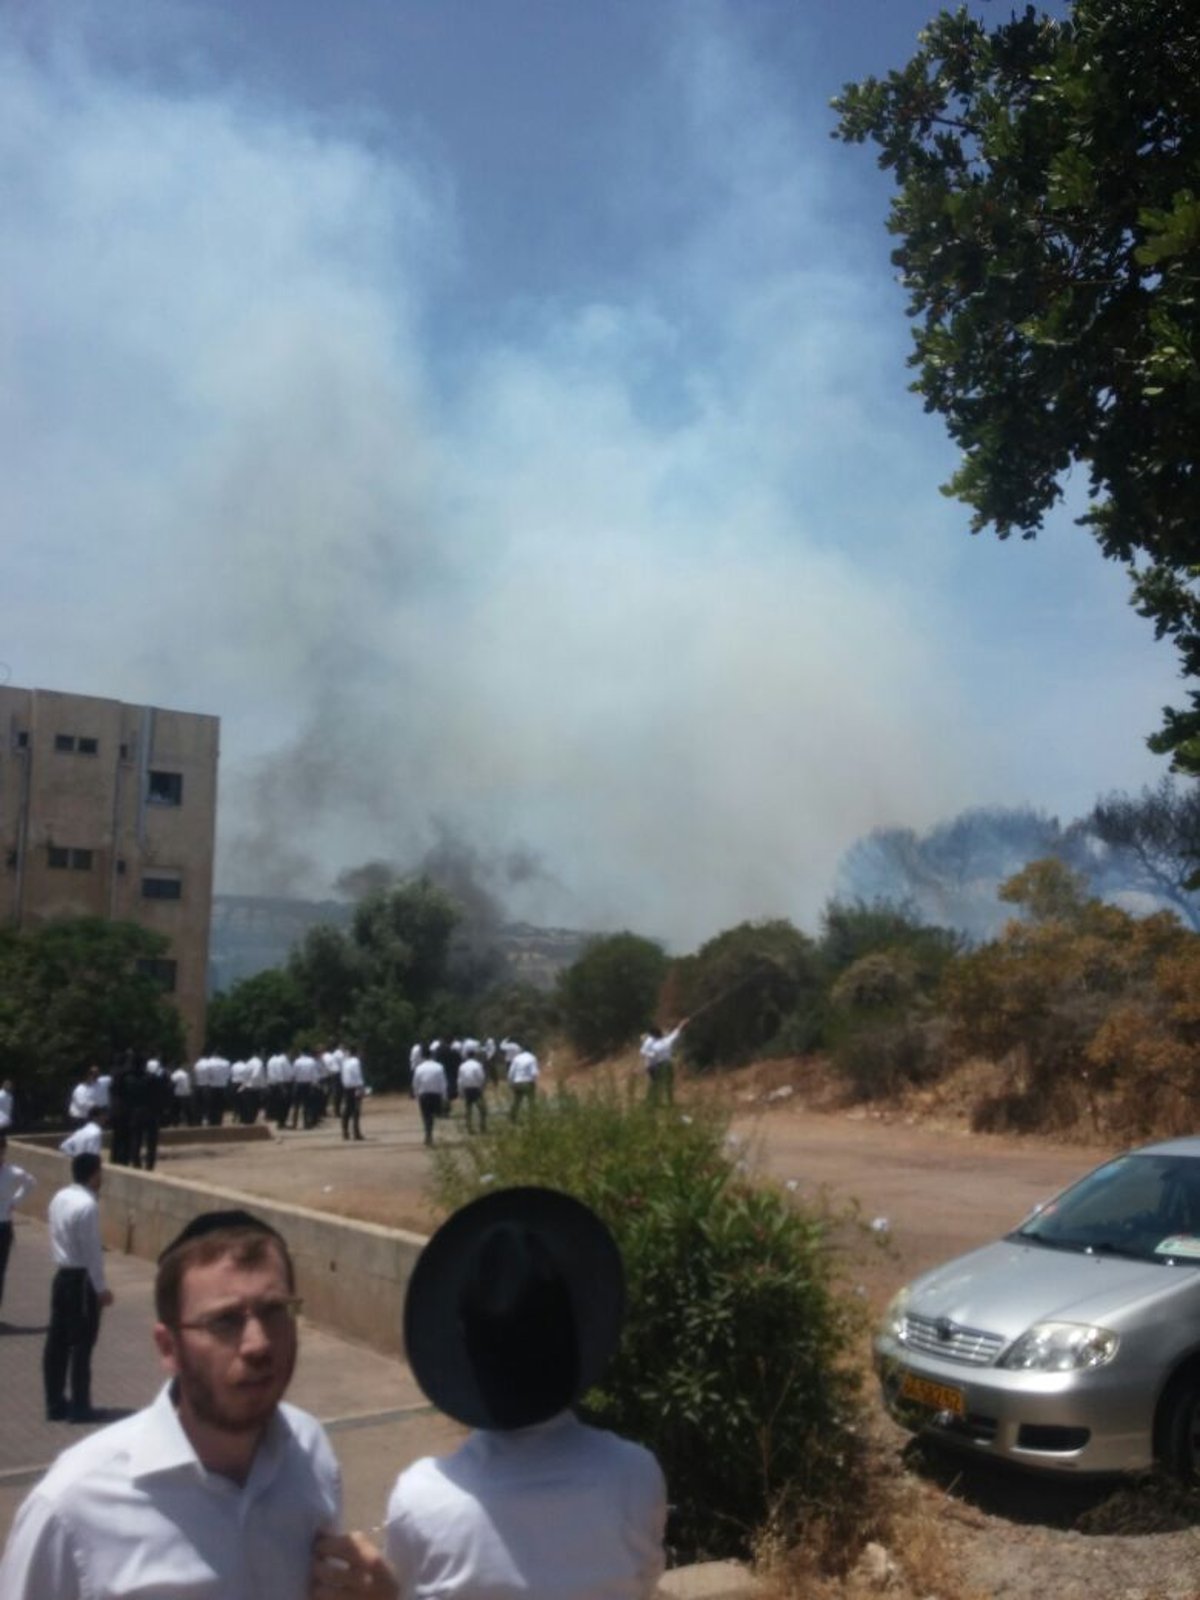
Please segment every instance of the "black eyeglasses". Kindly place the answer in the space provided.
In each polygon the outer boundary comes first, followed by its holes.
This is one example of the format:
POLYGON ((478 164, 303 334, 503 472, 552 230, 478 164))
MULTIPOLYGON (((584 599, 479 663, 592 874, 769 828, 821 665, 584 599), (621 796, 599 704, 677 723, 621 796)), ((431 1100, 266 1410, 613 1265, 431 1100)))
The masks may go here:
POLYGON ((264 1301, 227 1308, 193 1320, 176 1324, 177 1328, 206 1333, 221 1344, 235 1344, 241 1341, 247 1324, 251 1318, 257 1320, 269 1338, 279 1337, 295 1323, 303 1303, 298 1296, 284 1299, 264 1301))

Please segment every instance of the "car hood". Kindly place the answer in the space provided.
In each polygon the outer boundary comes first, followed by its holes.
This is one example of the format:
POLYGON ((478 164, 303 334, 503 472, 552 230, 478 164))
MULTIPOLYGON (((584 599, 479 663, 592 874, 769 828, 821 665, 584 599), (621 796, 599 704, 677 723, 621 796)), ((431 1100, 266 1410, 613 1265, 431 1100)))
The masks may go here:
POLYGON ((1053 1320, 1110 1325, 1123 1323, 1144 1304, 1191 1287, 1200 1295, 1200 1268, 1160 1265, 1101 1255, 1091 1255, 1002 1240, 958 1258, 918 1278, 911 1286, 907 1313, 930 1318, 946 1318, 962 1326, 1015 1338, 1035 1322, 1053 1320))

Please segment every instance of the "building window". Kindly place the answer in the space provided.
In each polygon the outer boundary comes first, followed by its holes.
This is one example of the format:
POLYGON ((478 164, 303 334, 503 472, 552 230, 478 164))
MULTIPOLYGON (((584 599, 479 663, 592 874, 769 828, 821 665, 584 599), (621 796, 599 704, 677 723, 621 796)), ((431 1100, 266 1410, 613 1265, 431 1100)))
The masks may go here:
POLYGON ((15 735, 15 747, 18 749, 27 749, 29 745, 29 734, 27 730, 18 730, 15 735))
POLYGON ((182 804, 182 774, 152 769, 148 775, 147 799, 150 803, 177 806, 182 804))
POLYGON ((173 900, 181 900, 182 890, 181 878, 177 875, 156 875, 143 875, 142 882, 142 897, 150 899, 173 900))
POLYGON ((76 739, 74 735, 60 734, 55 734, 54 745, 55 752, 73 752, 76 747, 76 739))
POLYGON ((129 744, 122 741, 119 745, 119 759, 126 762, 129 758, 129 744))
POLYGON ((177 962, 169 959, 142 958, 137 961, 137 972, 154 980, 165 992, 174 993, 176 986, 177 962))
POLYGON ((98 739, 91 737, 80 736, 78 740, 77 747, 78 753, 85 755, 98 755, 98 739))
POLYGON ((50 845, 47 848, 48 867, 56 869, 92 870, 94 863, 94 853, 91 849, 73 848, 50 845))
POLYGON ((116 863, 116 874, 123 876, 126 872, 126 862, 124 858, 117 858, 116 863))

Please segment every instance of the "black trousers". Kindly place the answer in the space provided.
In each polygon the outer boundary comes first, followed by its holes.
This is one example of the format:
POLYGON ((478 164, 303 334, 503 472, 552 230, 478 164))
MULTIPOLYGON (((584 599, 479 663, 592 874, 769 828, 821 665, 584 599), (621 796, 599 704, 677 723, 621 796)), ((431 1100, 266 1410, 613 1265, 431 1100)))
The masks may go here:
POLYGON ((465 1107, 465 1119, 468 1132, 472 1131, 474 1121, 473 1114, 477 1109, 479 1119, 480 1131, 486 1131, 487 1121, 487 1109, 483 1090, 479 1088, 467 1088, 462 1091, 465 1107))
POLYGON ((418 1105, 424 1129, 424 1141, 427 1146, 432 1144, 435 1123, 442 1110, 443 1102, 441 1094, 435 1091, 421 1094, 417 1096, 418 1105))
POLYGON ((52 1282, 50 1320, 43 1352, 43 1374, 47 1415, 86 1414, 91 1408, 91 1357, 99 1333, 100 1313, 99 1300, 86 1268, 59 1268, 52 1282), (70 1390, 69 1409, 66 1400, 68 1377, 70 1390))
POLYGON ((13 1240, 13 1223, 9 1222, 0 1222, 0 1301, 2 1301, 8 1260, 13 1240))
POLYGON ((156 1114, 135 1114, 130 1123, 129 1140, 129 1165, 135 1168, 153 1170, 156 1164, 159 1132, 159 1120, 156 1114))
POLYGON ((360 1124, 362 1089, 343 1087, 342 1094, 341 1124, 343 1138, 349 1138, 352 1125, 354 1139, 362 1139, 360 1124))

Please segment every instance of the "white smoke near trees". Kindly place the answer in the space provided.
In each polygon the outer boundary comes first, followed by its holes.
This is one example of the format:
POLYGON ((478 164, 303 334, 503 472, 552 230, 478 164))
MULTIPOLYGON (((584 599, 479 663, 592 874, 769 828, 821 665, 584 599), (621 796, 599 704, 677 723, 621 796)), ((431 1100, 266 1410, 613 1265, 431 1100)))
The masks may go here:
POLYGON ((698 171, 712 148, 717 197, 737 214, 697 214, 676 247, 621 296, 532 307, 504 336, 440 351, 430 311, 460 248, 452 175, 385 150, 362 129, 250 99, 236 85, 172 88, 91 66, 85 54, 34 52, 10 33, 0 49, 0 178, 7 198, 0 261, 12 329, 0 352, 0 502, 10 603, 0 650, 19 681, 219 713, 223 730, 218 885, 226 891, 325 894, 340 873, 374 858, 413 867, 447 829, 483 862, 506 914, 583 927, 631 926, 685 945, 745 916, 782 915, 812 922, 845 847, 882 822, 919 826, 989 790, 1001 761, 975 734, 953 654, 963 635, 913 557, 955 524, 930 491, 945 462, 917 471, 903 413, 875 395, 882 361, 901 371, 903 327, 847 265, 824 217, 827 174, 766 117, 736 60, 707 51, 701 94, 677 60, 670 92, 687 98, 698 171), (732 250, 733 234, 763 243, 759 263, 732 250))

